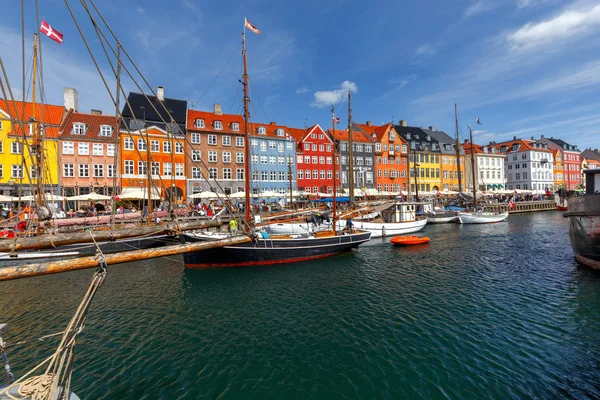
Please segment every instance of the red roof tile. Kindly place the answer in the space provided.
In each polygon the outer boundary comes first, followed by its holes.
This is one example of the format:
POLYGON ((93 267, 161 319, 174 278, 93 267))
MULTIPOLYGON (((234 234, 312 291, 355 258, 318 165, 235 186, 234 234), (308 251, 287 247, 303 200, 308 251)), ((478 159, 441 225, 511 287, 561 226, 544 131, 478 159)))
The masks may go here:
POLYGON ((66 110, 63 106, 46 104, 42 105, 36 103, 35 110, 35 117, 34 114, 33 103, 17 101, 14 102, 0 99, 0 109, 16 121, 12 126, 12 130, 9 135, 20 135, 20 121, 28 123, 32 117, 46 126, 45 132, 45 136, 49 138, 58 138, 58 130, 66 110))
MULTIPOLYGON (((355 142, 372 143, 376 141, 373 138, 362 132, 361 131, 353 130, 353 141, 355 142)), ((346 141, 348 140, 348 133, 347 129, 339 130, 335 129, 335 133, 330 130, 328 131, 335 140, 346 141)))
POLYGON ((114 130, 117 121, 115 116, 82 113, 69 111, 60 128, 60 139, 91 139, 103 141, 115 141, 114 130), (73 123, 82 123, 86 125, 86 133, 83 135, 73 134, 73 123), (111 126, 113 129, 113 135, 109 136, 100 136, 100 127, 103 125, 111 126))

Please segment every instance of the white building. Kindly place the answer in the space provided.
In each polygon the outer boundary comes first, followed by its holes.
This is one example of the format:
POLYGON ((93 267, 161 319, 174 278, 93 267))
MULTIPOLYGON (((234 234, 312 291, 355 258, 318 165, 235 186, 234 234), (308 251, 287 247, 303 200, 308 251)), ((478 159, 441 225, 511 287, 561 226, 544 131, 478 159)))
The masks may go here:
POLYGON ((554 191, 554 184, 553 167, 554 163, 553 154, 546 144, 533 140, 529 140, 517 139, 516 137, 511 141, 494 144, 500 154, 506 155, 505 164, 506 185, 509 190, 515 189, 540 191, 549 190, 554 191))
MULTIPOLYGON (((477 184, 479 190, 491 190, 504 189, 506 184, 505 171, 505 154, 500 153, 495 144, 491 143, 488 145, 483 145, 473 144, 473 156, 475 160, 475 172, 477 184)), ((466 185, 467 191, 472 191, 473 186, 472 179, 471 145, 469 141, 465 140, 463 147, 465 151, 466 177, 466 185)))

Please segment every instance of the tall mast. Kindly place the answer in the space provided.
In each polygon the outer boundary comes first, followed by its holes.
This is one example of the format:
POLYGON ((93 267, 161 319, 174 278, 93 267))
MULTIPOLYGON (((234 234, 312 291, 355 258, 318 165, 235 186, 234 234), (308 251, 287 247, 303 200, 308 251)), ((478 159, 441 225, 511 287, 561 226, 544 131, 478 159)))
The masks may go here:
POLYGON ((336 184, 336 170, 337 154, 335 142, 335 108, 333 104, 331 109, 332 115, 332 137, 333 141, 332 152, 333 184, 333 217, 332 219, 333 223, 333 227, 334 235, 336 232, 336 217, 337 207, 336 184))
POLYGON ((246 51, 245 38, 245 31, 242 34, 242 48, 244 72, 243 77, 243 84, 244 96, 243 100, 244 104, 244 115, 245 137, 245 168, 246 172, 245 177, 245 190, 246 194, 245 201, 245 217, 246 221, 250 221, 250 173, 251 175, 250 166, 250 145, 249 122, 249 106, 248 83, 246 51))
POLYGON ((472 169, 473 191, 473 195, 474 199, 473 204, 474 204, 475 212, 477 209, 477 203, 476 194, 477 188, 476 181, 475 160, 474 158, 473 147, 472 127, 469 124, 470 143, 471 163, 472 169))
POLYGON ((353 150, 353 137, 352 130, 351 107, 351 93, 352 92, 348 91, 348 132, 349 154, 349 160, 348 158, 349 168, 348 172, 349 176, 349 208, 353 208, 354 198, 354 185, 353 150))
POLYGON ((114 150, 113 171, 113 192, 111 198, 111 230, 114 229, 116 206, 117 186, 122 187, 122 181, 121 174, 118 172, 120 148, 120 120, 119 116, 120 108, 120 85, 121 63, 120 58, 121 46, 119 41, 117 44, 117 67, 116 84, 115 117, 115 126, 114 130, 115 138, 114 144, 115 148, 114 150), (120 185, 116 185, 118 181, 120 185))
POLYGON ((288 173, 289 177, 290 193, 290 208, 293 212, 293 188, 292 169, 292 165, 291 158, 290 156, 290 160, 288 163, 288 173))
POLYGON ((460 146, 459 131, 458 114, 457 109, 457 105, 455 102, 455 113, 456 135, 456 146, 455 144, 456 152, 457 171, 458 173, 458 190, 459 194, 461 192, 462 182, 461 174, 460 153, 460 146))
POLYGON ((414 173, 415 179, 414 178, 415 184, 415 195, 417 203, 419 201, 418 192, 418 168, 416 168, 420 165, 417 163, 417 159, 416 146, 415 149, 413 151, 413 157, 414 161, 413 165, 414 169, 414 173))
MULTIPOLYGON (((36 119, 36 92, 37 70, 37 34, 34 33, 33 59, 32 82, 32 123, 33 143, 33 147, 35 150, 35 160, 36 182, 37 191, 36 196, 36 205, 38 209, 43 205, 43 186, 42 177, 43 155, 43 150, 40 128, 36 119)), ((24 149, 21 150, 24 154, 24 149)))

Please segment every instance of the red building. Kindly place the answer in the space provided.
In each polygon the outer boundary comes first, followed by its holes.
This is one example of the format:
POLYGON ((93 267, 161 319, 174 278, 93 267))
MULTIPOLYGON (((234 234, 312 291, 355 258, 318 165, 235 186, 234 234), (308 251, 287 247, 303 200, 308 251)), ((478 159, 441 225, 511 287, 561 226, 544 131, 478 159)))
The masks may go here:
POLYGON ((317 124, 304 130, 300 129, 290 129, 290 133, 296 142, 296 161, 297 183, 298 190, 314 193, 333 193, 333 142, 330 136, 317 124))

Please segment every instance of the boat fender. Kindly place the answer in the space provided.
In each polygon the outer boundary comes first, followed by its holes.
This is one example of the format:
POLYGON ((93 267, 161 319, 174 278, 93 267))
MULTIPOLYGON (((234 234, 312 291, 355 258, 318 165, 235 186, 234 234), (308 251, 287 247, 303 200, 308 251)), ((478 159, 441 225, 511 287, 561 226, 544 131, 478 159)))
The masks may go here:
POLYGON ((45 221, 51 219, 52 215, 52 213, 50 209, 45 206, 40 206, 36 211, 37 217, 38 215, 38 220, 43 221, 45 221))

